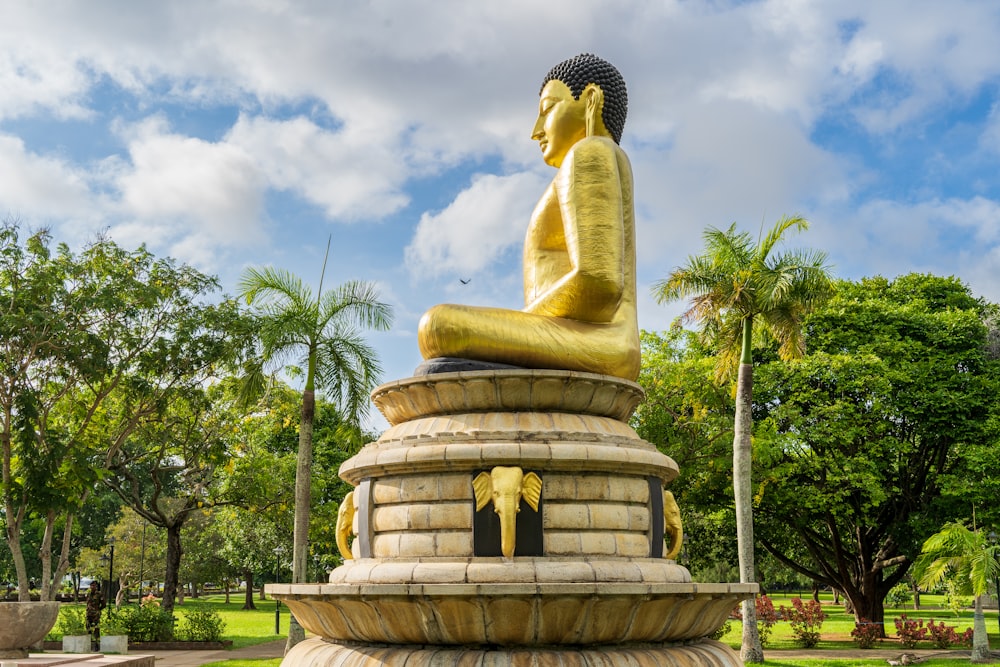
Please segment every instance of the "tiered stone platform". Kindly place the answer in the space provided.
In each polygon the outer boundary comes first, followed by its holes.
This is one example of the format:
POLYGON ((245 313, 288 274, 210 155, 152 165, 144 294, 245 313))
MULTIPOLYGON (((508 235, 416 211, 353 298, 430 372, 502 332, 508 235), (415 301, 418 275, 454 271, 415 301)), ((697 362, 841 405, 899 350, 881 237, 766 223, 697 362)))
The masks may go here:
POLYGON ((663 488, 679 474, 675 462, 636 435, 626 422, 643 396, 639 385, 612 377, 574 372, 534 370, 497 370, 437 374, 392 382, 375 390, 372 398, 392 427, 342 466, 340 476, 355 486, 352 558, 331 573, 328 585, 270 585, 267 590, 288 604, 304 627, 316 635, 289 652, 282 666, 387 665, 672 665, 727 666, 742 664, 736 652, 708 638, 741 600, 753 596, 757 585, 692 583, 687 569, 665 558, 663 488), (511 467, 542 480, 538 502, 522 498, 516 520, 502 530, 496 482, 492 499, 477 495, 475 480, 498 468, 511 467), (501 557, 501 533, 517 528, 513 558, 501 557))

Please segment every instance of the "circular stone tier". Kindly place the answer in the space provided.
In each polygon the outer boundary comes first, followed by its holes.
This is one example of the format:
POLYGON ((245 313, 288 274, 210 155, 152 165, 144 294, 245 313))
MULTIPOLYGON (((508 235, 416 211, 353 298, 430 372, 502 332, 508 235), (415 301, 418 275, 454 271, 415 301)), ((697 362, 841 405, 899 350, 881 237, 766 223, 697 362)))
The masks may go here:
POLYGON ((28 656, 28 648, 43 639, 56 622, 59 611, 60 603, 54 602, 0 602, 0 658, 21 658, 28 656))
POLYGON ((643 390, 637 383, 610 376, 572 371, 518 369, 508 370, 456 372, 408 378, 381 385, 372 394, 372 400, 392 426, 421 417, 436 415, 491 411, 504 412, 557 412, 601 416, 623 421, 629 418, 643 398, 643 390))
POLYGON ((306 630, 329 640, 412 645, 533 647, 678 642, 704 638, 722 625, 737 602, 753 595, 755 585, 727 584, 653 584, 600 582, 596 583, 493 583, 272 585, 268 589, 286 603, 306 630))
POLYGON ((445 664, 465 667, 664 667, 742 667, 743 663, 738 654, 729 647, 717 641, 705 640, 690 644, 666 646, 600 646, 591 648, 569 647, 556 650, 545 648, 528 650, 520 649, 490 649, 410 646, 362 646, 328 642, 318 638, 311 638, 295 646, 286 656, 286 663, 302 667, 370 667, 374 665, 386 665, 391 667, 439 667, 445 664))
MULTIPOLYGON (((405 560, 360 559, 348 561, 330 573, 330 584, 362 585, 367 583, 378 584, 404 584, 414 586, 445 583, 484 584, 488 583, 521 584, 582 583, 640 584, 692 583, 688 570, 669 560, 648 558, 594 558, 578 557, 517 557, 513 560, 485 557, 462 559, 435 559, 405 560)), ((315 591, 317 584, 307 590, 315 591)))

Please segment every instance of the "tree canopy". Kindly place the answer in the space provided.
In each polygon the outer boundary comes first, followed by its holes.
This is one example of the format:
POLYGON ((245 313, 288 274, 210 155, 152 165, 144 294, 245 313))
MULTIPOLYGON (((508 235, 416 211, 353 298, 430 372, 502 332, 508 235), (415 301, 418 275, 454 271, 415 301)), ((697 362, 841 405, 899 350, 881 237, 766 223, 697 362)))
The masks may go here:
POLYGON ((760 473, 756 491, 760 543, 776 558, 813 580, 842 591, 852 602, 857 618, 882 623, 884 595, 904 577, 917 555, 921 541, 947 519, 969 512, 945 491, 957 487, 954 477, 966 468, 965 454, 997 439, 993 418, 1000 381, 998 364, 986 354, 985 306, 957 279, 913 274, 890 281, 882 277, 839 283, 837 296, 806 319, 810 352, 801 360, 790 363, 766 363, 758 369, 755 452, 760 473), (789 539, 805 549, 808 559, 789 558, 789 539))

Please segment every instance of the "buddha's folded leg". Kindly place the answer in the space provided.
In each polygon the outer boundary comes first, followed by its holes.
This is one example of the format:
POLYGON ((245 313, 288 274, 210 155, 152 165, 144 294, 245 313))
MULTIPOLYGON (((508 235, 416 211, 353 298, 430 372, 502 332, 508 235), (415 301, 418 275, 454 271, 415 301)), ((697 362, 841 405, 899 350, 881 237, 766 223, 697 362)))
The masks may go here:
POLYGON ((635 333, 623 326, 613 323, 604 324, 549 317, 513 310, 445 304, 435 306, 425 313, 419 324, 418 341, 423 358, 455 357, 535 368, 563 369, 599 373, 634 379, 638 370, 638 351, 635 333))

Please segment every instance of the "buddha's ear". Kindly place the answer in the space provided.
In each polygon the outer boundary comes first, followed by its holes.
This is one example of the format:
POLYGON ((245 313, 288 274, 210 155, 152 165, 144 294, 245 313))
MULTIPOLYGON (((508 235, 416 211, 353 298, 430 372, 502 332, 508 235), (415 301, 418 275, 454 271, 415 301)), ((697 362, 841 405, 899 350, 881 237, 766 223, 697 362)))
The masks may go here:
POLYGON ((583 92, 583 96, 586 103, 585 113, 586 133, 586 137, 594 136, 603 125, 601 114, 603 108, 604 96, 603 90, 596 84, 592 83, 587 85, 583 92))

